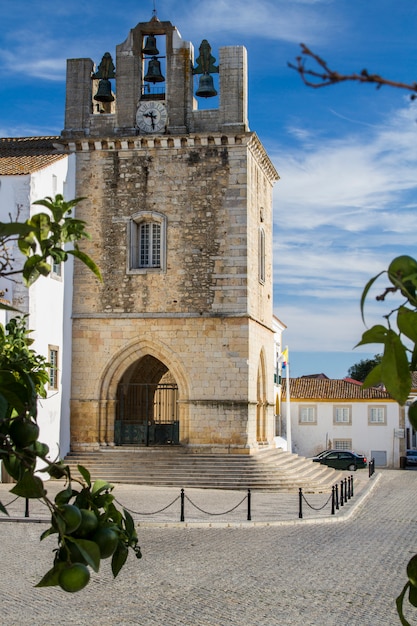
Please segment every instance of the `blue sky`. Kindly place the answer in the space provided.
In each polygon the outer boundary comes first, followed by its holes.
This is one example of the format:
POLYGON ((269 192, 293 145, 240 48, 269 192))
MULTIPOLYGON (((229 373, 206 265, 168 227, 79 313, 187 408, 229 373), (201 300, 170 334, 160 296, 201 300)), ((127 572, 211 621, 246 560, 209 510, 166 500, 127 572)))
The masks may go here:
MULTIPOLYGON (((286 65, 294 61, 302 41, 340 72, 367 71, 405 82, 417 80, 416 44, 417 4, 409 0, 239 0, 155 0, 158 17, 176 25, 184 39, 193 42, 196 52, 203 37, 209 40, 215 57, 220 45, 244 45, 248 51, 249 73, 249 123, 265 146, 281 177, 274 191, 274 312, 287 326, 283 339, 289 347, 290 376, 324 372, 330 377, 344 377, 350 365, 379 351, 378 345, 352 350, 364 331, 359 305, 361 292, 368 279, 387 267, 390 260, 399 254, 415 255, 415 234, 417 230, 417 102, 412 103, 406 91, 348 83, 315 90, 305 87, 297 74, 286 65)), ((97 64, 106 50, 115 56, 115 46, 124 41, 133 26, 152 17, 153 0, 104 3, 97 0, 63 2, 48 0, 0 0, 0 137, 60 134, 63 127, 66 58, 91 57, 97 64)), ((392 305, 376 303, 372 296, 366 309, 368 325, 379 321, 392 305)), ((383 291, 384 282, 373 294, 383 291)))

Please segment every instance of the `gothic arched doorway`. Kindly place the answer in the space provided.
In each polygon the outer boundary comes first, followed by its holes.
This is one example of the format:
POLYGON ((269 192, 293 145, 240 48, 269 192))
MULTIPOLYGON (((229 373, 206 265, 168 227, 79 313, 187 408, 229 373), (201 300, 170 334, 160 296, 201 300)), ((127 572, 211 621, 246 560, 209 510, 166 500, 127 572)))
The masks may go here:
POLYGON ((118 383, 114 440, 116 445, 156 445, 179 444, 178 389, 176 382, 166 365, 156 358, 148 354, 134 363, 127 369, 118 383))

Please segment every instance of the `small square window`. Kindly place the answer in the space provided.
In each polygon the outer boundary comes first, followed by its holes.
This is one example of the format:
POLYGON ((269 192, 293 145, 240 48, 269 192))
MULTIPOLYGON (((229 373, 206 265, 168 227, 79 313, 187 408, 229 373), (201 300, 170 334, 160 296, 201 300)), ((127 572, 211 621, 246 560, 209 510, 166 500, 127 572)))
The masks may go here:
POLYGON ((299 424, 317 424, 316 410, 316 406, 299 406, 299 424))
POLYGON ((333 412, 333 421, 335 425, 344 425, 351 424, 351 406, 346 405, 344 406, 335 406, 333 412))
POLYGON ((371 424, 382 425, 386 424, 386 406, 372 406, 368 408, 368 423, 371 424))

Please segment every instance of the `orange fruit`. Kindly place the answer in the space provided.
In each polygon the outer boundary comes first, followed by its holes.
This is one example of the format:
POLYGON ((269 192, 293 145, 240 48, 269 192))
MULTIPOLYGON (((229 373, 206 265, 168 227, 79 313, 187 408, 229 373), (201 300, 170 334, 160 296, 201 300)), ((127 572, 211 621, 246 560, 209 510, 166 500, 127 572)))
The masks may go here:
POLYGON ((76 535, 79 537, 86 537, 91 534, 97 529, 98 525, 98 519, 94 511, 87 509, 80 509, 81 517, 81 523, 77 529, 76 535))
POLYGON ((115 531, 108 527, 100 527, 94 534, 91 538, 98 546, 100 551, 100 555, 102 559, 112 556, 116 549, 118 544, 119 539, 118 535, 115 531))
POLYGON ((407 566, 407 575, 410 582, 414 587, 417 587, 417 555, 414 555, 410 560, 407 566))
POLYGON ((10 425, 9 432, 14 444, 19 448, 24 448, 36 441, 39 435, 39 428, 37 424, 31 420, 26 418, 17 417, 13 419, 10 425))
POLYGON ((74 563, 61 571, 58 577, 59 586, 66 592, 77 592, 84 588, 88 583, 90 579, 90 572, 86 565, 79 563, 74 563))

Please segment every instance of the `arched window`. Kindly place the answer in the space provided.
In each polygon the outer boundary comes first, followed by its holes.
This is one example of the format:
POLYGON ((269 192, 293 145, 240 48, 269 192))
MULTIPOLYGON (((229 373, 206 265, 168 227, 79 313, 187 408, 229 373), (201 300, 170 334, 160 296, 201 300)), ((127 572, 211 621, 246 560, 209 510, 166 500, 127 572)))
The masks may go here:
POLYGON ((165 271, 166 247, 166 217, 160 213, 143 211, 136 214, 131 218, 130 239, 129 271, 134 272, 140 272, 152 270, 160 270, 165 271))

